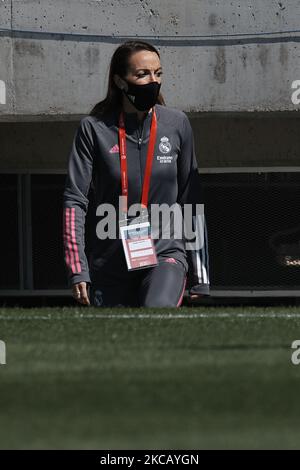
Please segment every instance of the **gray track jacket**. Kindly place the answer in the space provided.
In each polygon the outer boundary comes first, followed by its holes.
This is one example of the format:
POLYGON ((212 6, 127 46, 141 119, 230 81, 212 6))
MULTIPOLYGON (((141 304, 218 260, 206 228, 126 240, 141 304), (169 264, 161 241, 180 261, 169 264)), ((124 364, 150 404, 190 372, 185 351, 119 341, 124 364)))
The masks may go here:
MULTIPOLYGON (((91 282, 113 272, 124 278, 128 274, 121 239, 98 239, 96 232, 96 225, 102 218, 94 214, 90 256, 88 261, 85 250, 85 219, 89 202, 88 196, 92 191, 95 207, 106 202, 117 208, 121 194, 118 124, 119 111, 115 110, 100 119, 89 115, 82 118, 73 141, 68 163, 68 169, 63 196, 63 222, 64 256, 69 286, 82 281, 91 282)), ((200 204, 199 195, 200 182, 194 148, 193 132, 187 115, 180 110, 156 104, 155 108, 157 117, 157 134, 152 169, 148 208, 151 221, 151 204, 166 204, 170 206, 174 204, 181 207, 186 203, 200 204)), ((167 239, 159 238, 154 240, 157 256, 171 256, 183 263, 189 273, 187 285, 191 293, 209 294, 209 262, 207 244, 207 233, 204 216, 197 216, 193 208, 193 229, 199 242, 197 249, 187 250, 185 235, 180 240, 174 236, 167 239)), ((140 124, 135 113, 125 113, 128 178, 128 206, 141 201, 142 188, 150 131, 152 113, 150 112, 140 124)))

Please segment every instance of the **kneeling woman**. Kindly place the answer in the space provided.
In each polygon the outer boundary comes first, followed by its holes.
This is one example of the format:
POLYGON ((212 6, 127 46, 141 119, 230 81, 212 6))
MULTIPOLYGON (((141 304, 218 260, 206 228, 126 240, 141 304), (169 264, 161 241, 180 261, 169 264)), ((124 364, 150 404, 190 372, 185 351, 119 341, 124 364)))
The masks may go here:
MULTIPOLYGON (((128 41, 116 49, 111 60, 107 97, 95 106, 89 115, 82 118, 73 141, 72 149, 69 157, 68 170, 63 198, 64 212, 64 250, 69 282, 76 300, 83 304, 102 306, 180 307, 189 276, 190 297, 208 294, 209 283, 206 241, 206 229, 202 228, 202 243, 194 250, 187 250, 184 229, 178 238, 175 232, 174 211, 168 211, 171 216, 169 236, 164 236, 165 231, 158 227, 158 235, 153 237, 152 207, 164 205, 169 208, 182 208, 186 202, 201 203, 195 196, 197 185, 197 167, 192 129, 186 114, 182 111, 167 107, 160 92, 162 71, 159 53, 152 45, 142 41, 128 41), (115 224, 116 236, 100 236, 99 229, 103 220, 103 205, 114 208, 116 215, 115 224), (92 237, 89 261, 85 253, 85 219, 91 196, 95 205, 92 220, 92 237), (130 208, 137 203, 141 210, 134 219, 129 217, 130 208)), ((193 216, 194 228, 199 228, 199 217, 193 216)))

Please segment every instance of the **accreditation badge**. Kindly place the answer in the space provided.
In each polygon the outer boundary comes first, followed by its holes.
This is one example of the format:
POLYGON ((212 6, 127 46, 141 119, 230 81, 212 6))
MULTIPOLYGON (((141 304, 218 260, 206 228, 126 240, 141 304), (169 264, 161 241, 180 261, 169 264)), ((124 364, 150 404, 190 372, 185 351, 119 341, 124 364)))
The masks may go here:
POLYGON ((158 264, 154 243, 151 237, 151 227, 147 216, 133 218, 132 223, 126 218, 119 221, 119 228, 126 260, 128 271, 150 267, 158 264))

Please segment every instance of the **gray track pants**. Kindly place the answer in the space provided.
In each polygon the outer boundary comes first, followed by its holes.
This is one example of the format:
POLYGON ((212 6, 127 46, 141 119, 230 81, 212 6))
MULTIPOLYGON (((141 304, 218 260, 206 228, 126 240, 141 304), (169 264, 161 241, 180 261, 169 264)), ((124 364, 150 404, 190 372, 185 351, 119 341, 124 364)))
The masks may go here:
POLYGON ((90 302, 92 306, 107 307, 123 306, 128 307, 178 307, 181 305, 186 283, 186 270, 183 264, 179 261, 171 257, 162 257, 158 259, 159 265, 152 267, 128 272, 126 278, 122 279, 113 276, 104 278, 93 282, 90 287, 89 292, 90 302))

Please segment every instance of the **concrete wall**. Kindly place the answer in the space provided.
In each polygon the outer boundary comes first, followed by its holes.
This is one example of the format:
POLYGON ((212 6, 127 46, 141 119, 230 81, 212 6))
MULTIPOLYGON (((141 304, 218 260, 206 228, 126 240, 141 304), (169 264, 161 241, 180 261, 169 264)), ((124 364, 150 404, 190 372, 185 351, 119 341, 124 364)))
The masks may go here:
POLYGON ((136 35, 149 40, 160 49, 164 72, 162 89, 168 105, 192 112, 298 111, 300 104, 294 104, 291 99, 293 81, 300 79, 299 41, 300 33, 294 32, 282 34, 277 32, 299 30, 300 0, 283 0, 279 2, 271 0, 109 0, 42 0, 38 1, 2 0, 0 4, 0 28, 7 30, 0 31, 0 79, 6 83, 6 104, 0 104, 0 117, 1 121, 31 119, 34 115, 42 119, 61 116, 72 117, 88 113, 92 106, 102 98, 106 89, 108 65, 113 50, 129 35, 136 35))

